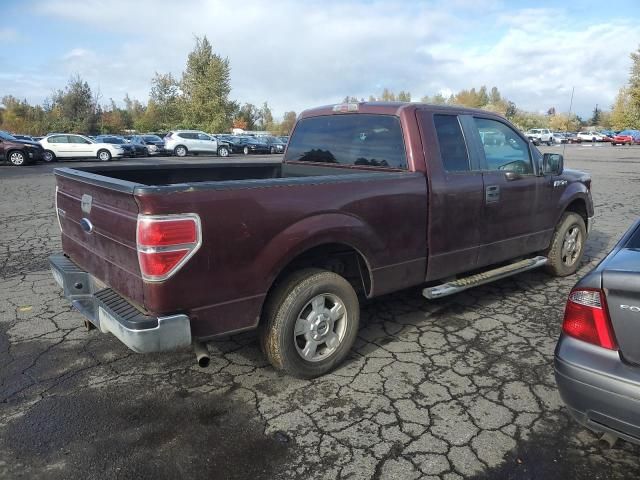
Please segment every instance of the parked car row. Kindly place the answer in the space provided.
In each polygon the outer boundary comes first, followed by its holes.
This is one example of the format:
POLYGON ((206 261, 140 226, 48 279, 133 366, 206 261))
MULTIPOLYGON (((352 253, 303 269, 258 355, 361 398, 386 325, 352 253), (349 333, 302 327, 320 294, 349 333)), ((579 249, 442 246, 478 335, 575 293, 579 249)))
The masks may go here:
POLYGON ((77 134, 59 133, 51 133, 44 137, 33 137, 25 135, 13 135, 0 130, 0 160, 5 160, 16 166, 25 165, 40 160, 47 162, 70 158, 95 158, 102 161, 108 161, 114 158, 131 157, 144 157, 156 155, 172 155, 183 157, 192 154, 211 154, 226 157, 233 153, 248 155, 253 153, 258 154, 283 154, 289 137, 263 136, 214 135, 195 130, 174 130, 161 137, 157 134, 129 135, 125 136, 113 135, 99 135, 95 137, 77 134))
POLYGON ((554 132, 549 129, 536 128, 528 130, 525 134, 530 141, 536 145, 546 144, 550 146, 554 144, 579 143, 586 142, 610 142, 613 146, 622 145, 640 144, 640 130, 624 130, 617 133, 611 130, 570 132, 554 132))

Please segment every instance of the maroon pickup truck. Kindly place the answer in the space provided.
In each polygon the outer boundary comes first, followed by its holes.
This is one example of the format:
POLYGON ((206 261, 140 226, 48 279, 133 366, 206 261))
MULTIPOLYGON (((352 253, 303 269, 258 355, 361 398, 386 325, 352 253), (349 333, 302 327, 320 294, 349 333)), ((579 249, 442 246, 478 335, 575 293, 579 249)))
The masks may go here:
POLYGON ((193 165, 113 166, 56 169, 56 206, 64 252, 49 259, 55 278, 75 307, 87 317, 89 325, 111 333, 136 352, 168 351, 193 345, 202 366, 209 362, 205 343, 208 339, 258 328, 262 348, 273 366, 300 377, 313 377, 332 370, 347 355, 358 333, 359 300, 423 284, 425 298, 436 298, 543 265, 554 275, 572 275, 580 263, 593 215, 589 175, 564 169, 562 155, 541 153, 506 119, 486 111, 411 103, 361 103, 322 107, 301 113, 281 163, 213 163, 193 165))

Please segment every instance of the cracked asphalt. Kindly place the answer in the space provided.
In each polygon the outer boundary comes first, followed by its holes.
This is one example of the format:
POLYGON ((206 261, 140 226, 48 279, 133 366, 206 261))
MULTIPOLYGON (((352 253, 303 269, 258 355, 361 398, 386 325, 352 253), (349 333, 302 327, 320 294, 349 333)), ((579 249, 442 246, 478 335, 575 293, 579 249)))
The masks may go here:
MULTIPOLYGON (((84 329, 82 317, 63 299, 47 268, 47 256, 60 250, 59 233, 53 210, 54 181, 49 164, 19 169, 0 165, 0 400, 0 478, 104 478, 337 479, 489 478, 494 479, 616 479, 640 477, 639 447, 620 441, 613 450, 601 449, 596 436, 571 421, 555 388, 552 359, 567 294, 579 276, 554 279, 537 270, 437 301, 426 301, 416 288, 378 299, 363 306, 362 325, 351 357, 337 372, 312 381, 293 379, 275 372, 262 357, 254 334, 244 334, 210 344, 211 367, 199 369, 192 351, 146 356, 134 354, 113 337, 84 329)), ((596 221, 579 274, 583 274, 600 260, 640 213, 640 148, 567 146, 565 166, 592 172, 596 221)))

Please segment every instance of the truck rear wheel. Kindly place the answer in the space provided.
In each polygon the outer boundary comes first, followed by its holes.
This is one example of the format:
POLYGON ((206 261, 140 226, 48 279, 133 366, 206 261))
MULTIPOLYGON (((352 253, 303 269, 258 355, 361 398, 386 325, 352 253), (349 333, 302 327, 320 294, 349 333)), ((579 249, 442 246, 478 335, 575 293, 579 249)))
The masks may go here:
POLYGON ((359 320, 359 303, 356 293, 350 283, 341 276, 329 271, 313 268, 308 268, 293 273, 280 283, 270 295, 265 306, 263 321, 259 331, 261 347, 270 363, 277 369, 282 370, 293 376, 301 378, 313 378, 329 372, 339 365, 348 354, 357 336, 359 320))
POLYGON ((548 262, 545 268, 549 274, 556 276, 567 276, 575 273, 580 264, 584 251, 585 243, 587 237, 585 223, 582 217, 576 213, 572 212, 565 212, 561 218, 552 237, 551 243, 549 248, 545 253, 548 259, 548 262))

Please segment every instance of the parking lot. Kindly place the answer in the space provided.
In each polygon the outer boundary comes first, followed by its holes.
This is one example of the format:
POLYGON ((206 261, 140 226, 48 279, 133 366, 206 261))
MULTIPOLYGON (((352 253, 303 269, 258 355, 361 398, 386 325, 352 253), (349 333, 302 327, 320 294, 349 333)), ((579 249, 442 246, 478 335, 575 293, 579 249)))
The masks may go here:
MULTIPOLYGON (((50 163, 27 167, 0 166, 0 379, 0 478, 135 478, 140 477, 241 479, 308 478, 446 478, 583 479, 638 478, 640 474, 639 447, 620 441, 613 450, 602 449, 596 436, 580 428, 568 416, 555 388, 552 361, 566 297, 578 277, 552 278, 538 270, 435 301, 426 301, 418 288, 377 299, 365 305, 359 336, 350 359, 332 374, 310 381, 293 379, 275 372, 263 358, 253 332, 210 344, 211 367, 199 369, 192 351, 144 356, 133 353, 112 336, 85 330, 81 317, 62 296, 47 267, 47 256, 60 250, 59 233, 53 209, 54 180, 50 163)), ((606 145, 566 145, 564 166, 592 173, 596 221, 579 274, 584 274, 600 260, 640 213, 640 147, 613 147, 606 145)), ((201 156, 183 159, 149 158, 121 163, 215 162, 220 160, 201 156)), ((278 156, 251 157, 273 162, 278 156)), ((544 151, 563 152, 559 147, 543 147, 544 151)))

